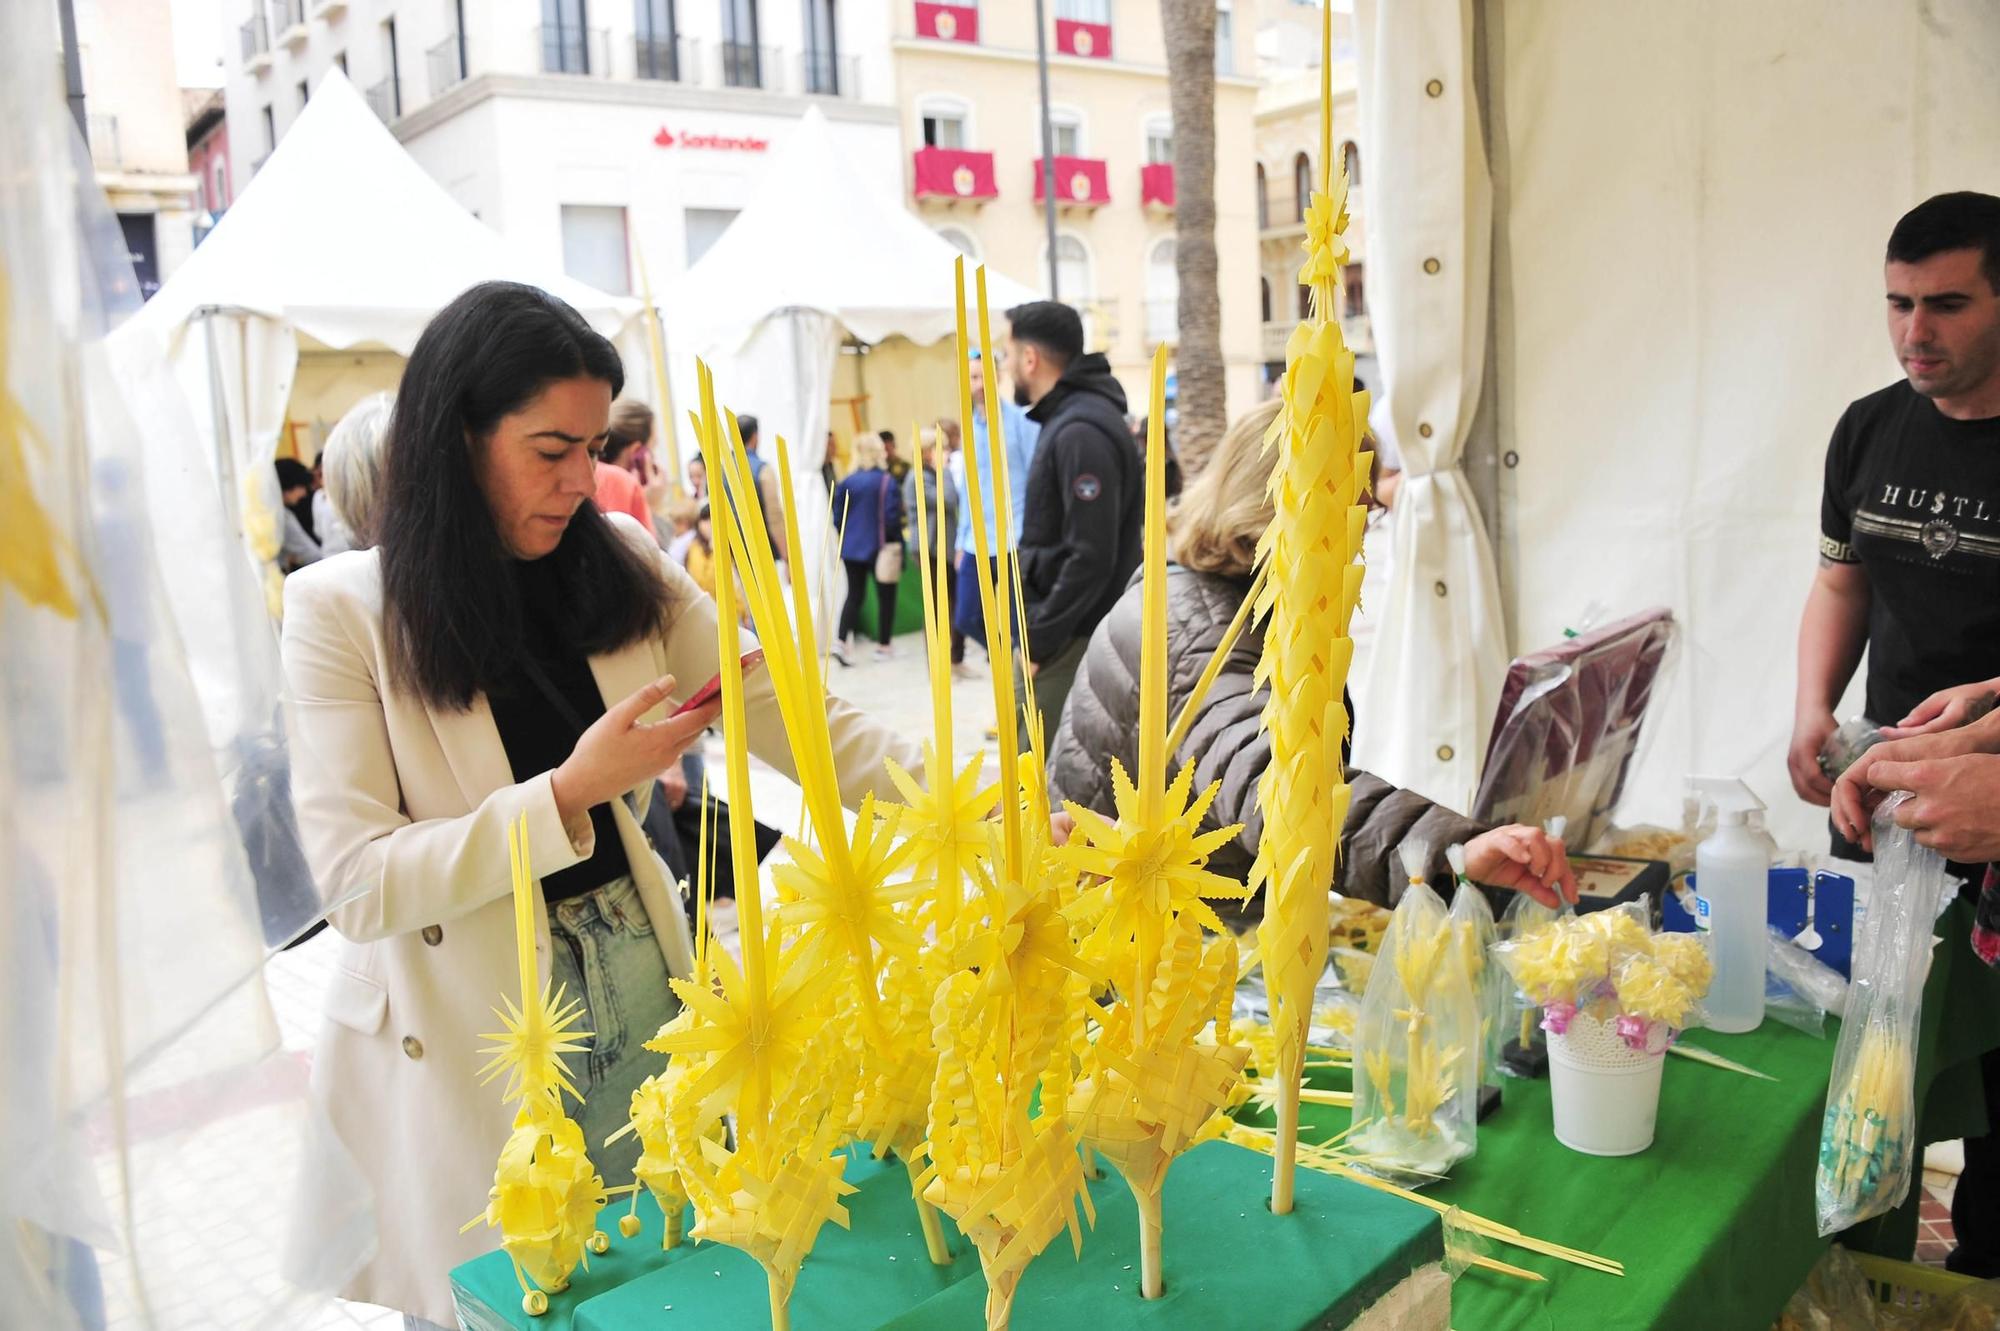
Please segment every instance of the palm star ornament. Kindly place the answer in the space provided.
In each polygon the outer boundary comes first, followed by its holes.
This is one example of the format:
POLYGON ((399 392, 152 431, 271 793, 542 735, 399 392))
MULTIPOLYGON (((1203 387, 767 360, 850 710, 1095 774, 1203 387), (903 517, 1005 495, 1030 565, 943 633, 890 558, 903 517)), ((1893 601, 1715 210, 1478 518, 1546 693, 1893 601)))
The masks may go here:
POLYGON ((609 1241, 594 1225, 608 1194, 589 1157, 580 1127, 563 1112, 563 1095, 582 1098, 564 1063, 565 1055, 583 1051, 591 1034, 574 1028, 585 1012, 582 1001, 567 999, 561 986, 536 985, 534 899, 540 888, 532 872, 525 814, 508 831, 521 1001, 503 997, 504 1009, 495 1009, 505 1029, 480 1037, 493 1042, 480 1051, 491 1056, 479 1073, 481 1085, 506 1074, 505 1099, 519 1102, 514 1125, 502 1149, 486 1209, 465 1226, 496 1225, 524 1294, 522 1307, 533 1316, 547 1312, 548 1294, 567 1288, 569 1274, 579 1262, 587 1264, 586 1249, 603 1253, 609 1241))

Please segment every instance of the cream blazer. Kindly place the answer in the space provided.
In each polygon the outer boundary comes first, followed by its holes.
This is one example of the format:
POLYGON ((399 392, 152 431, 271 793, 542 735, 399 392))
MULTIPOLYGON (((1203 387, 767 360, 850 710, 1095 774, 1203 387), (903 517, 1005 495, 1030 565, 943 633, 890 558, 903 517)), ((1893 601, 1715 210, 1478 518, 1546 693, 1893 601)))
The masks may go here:
MULTIPOLYGON (((484 696, 463 712, 437 712, 389 687, 379 560, 373 550, 343 554, 302 569, 286 581, 282 641, 295 802, 306 855, 327 900, 348 899, 330 915, 342 952, 327 993, 311 1078, 318 1127, 305 1153, 290 1248, 292 1272, 309 1279, 329 1240, 368 1222, 359 1201, 371 1192, 377 1238, 374 1256, 342 1294, 455 1326, 448 1276, 453 1267, 497 1246, 484 1225, 460 1236, 459 1227, 482 1211, 511 1118, 497 1084, 479 1086, 481 1033, 495 1030, 494 1006, 518 988, 505 828, 525 813, 536 874, 545 876, 590 856, 595 843, 588 818, 564 828, 545 772, 517 782, 484 696)), ((718 671, 717 607, 627 516, 613 524, 659 559, 673 599, 665 634, 589 661, 607 707, 666 673, 684 698, 718 671)), ((893 799, 883 760, 919 771, 921 750, 837 700, 827 713, 843 801, 854 808, 867 793, 893 799)), ((680 898, 624 800, 612 808, 638 891, 672 975, 691 970, 690 933, 680 898)), ((759 672, 746 685, 750 749, 786 775, 796 775, 768 674, 759 672)), ((536 895, 536 960, 546 980, 550 942, 545 905, 536 895)), ((642 812, 651 783, 634 792, 642 812)))

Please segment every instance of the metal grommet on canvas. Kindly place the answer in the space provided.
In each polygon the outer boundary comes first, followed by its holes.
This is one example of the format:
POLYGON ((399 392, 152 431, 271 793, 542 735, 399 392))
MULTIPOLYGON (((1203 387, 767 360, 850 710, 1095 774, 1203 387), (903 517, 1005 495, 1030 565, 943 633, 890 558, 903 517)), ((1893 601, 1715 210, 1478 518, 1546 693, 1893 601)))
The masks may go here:
POLYGON ((434 947, 438 946, 442 943, 443 933, 441 926, 433 924, 424 927, 421 931, 421 937, 425 944, 434 947))
POLYGON ((1426 95, 1434 99, 1440 97, 1444 89, 1443 83, 1440 79, 1432 78, 1425 85, 1426 95))
POLYGON ((1448 762, 1452 761, 1455 756, 1455 750, 1448 744, 1439 746, 1436 752, 1437 757, 1441 761, 1448 762))
POLYGON ((411 1060, 420 1060, 423 1056, 424 1051, 421 1043, 415 1036, 405 1036, 400 1044, 404 1052, 411 1060))
POLYGON ((1433 427, 1427 422, 1420 422, 1418 426, 1418 434, 1424 438, 1431 438, 1434 432, 1433 427))
POLYGON ((1447 594, 1447 584, 1444 580, 1439 580, 1434 583, 1434 592, 1437 597, 1444 598, 1447 594))
POLYGON ((1429 275, 1435 275, 1441 271, 1441 263, 1435 256, 1424 259, 1422 266, 1424 272, 1429 275))
POLYGON ((1519 455, 1517 451, 1513 450, 1508 450, 1503 456, 1503 463, 1507 468, 1512 469, 1517 467, 1519 463, 1519 455))

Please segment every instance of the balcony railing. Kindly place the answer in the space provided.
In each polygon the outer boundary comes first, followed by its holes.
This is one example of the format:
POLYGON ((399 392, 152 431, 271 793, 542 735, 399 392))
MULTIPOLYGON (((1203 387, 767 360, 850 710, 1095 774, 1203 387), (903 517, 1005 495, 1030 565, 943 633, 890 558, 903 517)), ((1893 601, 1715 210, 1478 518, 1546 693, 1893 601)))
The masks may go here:
POLYGON ((433 100, 466 79, 467 74, 460 36, 454 33, 428 50, 427 61, 430 95, 433 100))
POLYGON ((606 77, 610 74, 608 30, 601 28, 553 27, 544 25, 536 30, 544 72, 606 77))
POLYGON ((242 58, 245 66, 254 70, 267 67, 269 63, 270 39, 268 22, 264 14, 257 13, 243 23, 241 29, 242 58))
POLYGON ((641 79, 675 82, 681 82, 684 65, 692 74, 692 60, 683 60, 683 40, 672 37, 659 37, 640 34, 634 36, 634 77, 641 79))
POLYGON ((282 42, 288 45, 304 43, 308 36, 303 0, 270 0, 270 11, 273 27, 282 42))
POLYGON ((775 72, 779 65, 774 49, 758 45, 724 40, 719 46, 723 86, 743 88, 763 88, 766 71, 775 72))
POLYGON ((802 90, 807 93, 826 96, 857 95, 859 82, 858 58, 852 55, 842 56, 826 51, 808 50, 801 53, 802 90))
POLYGON ((87 118, 87 130, 90 152, 93 164, 100 169, 113 170, 120 168, 123 162, 118 133, 118 119, 115 115, 103 114, 90 114, 87 118))
POLYGON ((391 123, 400 116, 400 95, 395 78, 390 76, 369 87, 364 94, 367 104, 385 124, 391 123))

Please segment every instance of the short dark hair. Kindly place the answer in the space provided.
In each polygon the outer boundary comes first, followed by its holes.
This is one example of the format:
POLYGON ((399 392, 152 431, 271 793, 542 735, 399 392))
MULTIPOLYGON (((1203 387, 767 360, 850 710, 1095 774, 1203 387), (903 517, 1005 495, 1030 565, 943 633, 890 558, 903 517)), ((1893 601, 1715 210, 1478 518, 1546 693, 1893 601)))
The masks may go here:
POLYGON ((312 470, 297 459, 289 457, 274 458, 274 468, 278 478, 281 492, 302 487, 310 489, 313 483, 312 470))
MULTIPOLYGON (((486 282, 468 289, 432 318, 406 364, 387 433, 378 538, 392 683, 434 707, 458 711, 511 675, 523 648, 523 613, 508 551, 475 479, 474 457, 500 421, 559 380, 584 376, 607 383, 615 396, 624 383, 619 354, 571 306, 540 289, 511 282, 486 282)), ((588 656, 615 650, 665 627, 668 591, 663 574, 586 499, 548 559, 561 594, 564 647, 588 656)))
POLYGON ((1033 301, 1013 307, 1007 313, 1013 340, 1034 345, 1057 364, 1058 369, 1065 368, 1082 354, 1084 345, 1082 324, 1078 313, 1068 305, 1055 301, 1033 301))
POLYGON ((1886 262, 1916 263, 1942 252, 1974 248, 1982 253, 1981 269, 1993 291, 2000 294, 2000 197, 1972 191, 1959 191, 1933 196, 1905 214, 1896 225, 1887 244, 1886 262))
POLYGON ((759 427, 758 419, 755 415, 746 413, 739 413, 736 419, 739 434, 746 446, 758 435, 759 427))

